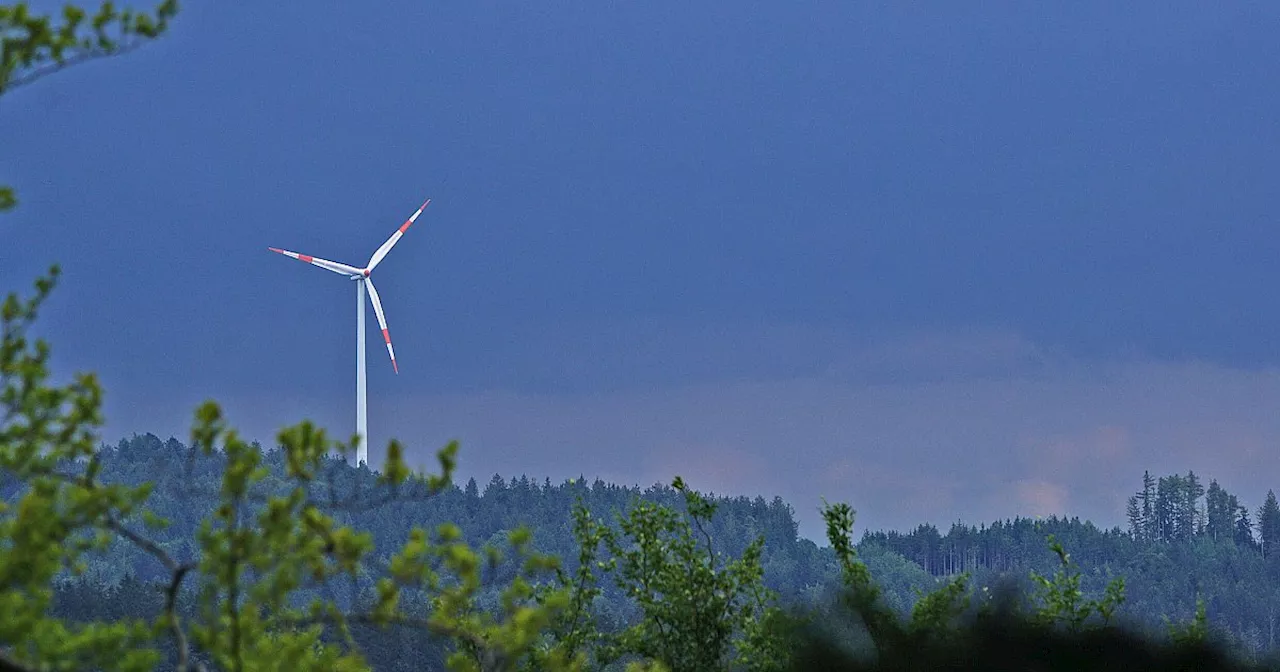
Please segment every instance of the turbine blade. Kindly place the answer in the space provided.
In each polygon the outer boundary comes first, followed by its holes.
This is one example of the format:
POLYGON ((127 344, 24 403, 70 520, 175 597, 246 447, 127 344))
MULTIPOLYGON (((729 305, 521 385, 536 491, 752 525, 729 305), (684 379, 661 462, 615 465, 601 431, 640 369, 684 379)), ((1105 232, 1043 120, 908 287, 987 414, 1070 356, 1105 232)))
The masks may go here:
POLYGON ((399 227, 383 245, 379 247, 371 257, 367 266, 368 270, 372 271, 381 261, 404 234, 410 226, 418 217, 431 201, 428 198, 418 209, 415 213, 406 220, 403 225, 399 227))
POLYGON ((384 313, 381 305, 380 298, 370 278, 365 276, 364 281, 376 315, 394 370, 398 375, 398 368, 391 342, 384 313))
POLYGON ((362 274, 361 270, 347 265, 315 257, 277 248, 269 248, 269 250, 343 275, 349 276, 362 274))

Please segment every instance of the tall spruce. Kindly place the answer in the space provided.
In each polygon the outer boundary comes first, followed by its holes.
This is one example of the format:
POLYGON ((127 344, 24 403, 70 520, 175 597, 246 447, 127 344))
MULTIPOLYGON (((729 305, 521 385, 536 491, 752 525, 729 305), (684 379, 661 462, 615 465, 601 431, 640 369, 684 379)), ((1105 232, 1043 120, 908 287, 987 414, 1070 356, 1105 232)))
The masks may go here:
POLYGON ((1131 535, 1135 541, 1145 541, 1144 536, 1144 521, 1138 495, 1128 497, 1127 506, 1127 516, 1129 523, 1129 530, 1131 535))
POLYGON ((1173 538, 1180 541, 1186 541, 1197 535, 1202 529, 1201 515, 1198 503, 1200 498, 1204 495, 1205 490, 1198 477, 1190 470, 1187 475, 1182 477, 1175 477, 1175 514, 1173 522, 1173 538))
POLYGON ((1143 526, 1142 538, 1146 541, 1151 541, 1157 538, 1156 522, 1154 512, 1156 483, 1150 472, 1144 470, 1142 491, 1139 496, 1142 508, 1143 526))
POLYGON ((1177 486, 1178 476, 1159 477, 1156 483, 1156 496, 1154 510, 1153 541, 1167 542, 1173 540, 1174 521, 1176 514, 1177 486))
POLYGON ((1230 499, 1234 511, 1235 521, 1235 529, 1234 540, 1238 546, 1256 547, 1256 540, 1253 533, 1253 525, 1250 517, 1249 510, 1246 506, 1239 504, 1238 500, 1234 494, 1230 499))
POLYGON ((1271 558, 1280 546, 1280 506, 1273 490, 1269 490, 1263 505, 1259 510, 1257 524, 1264 558, 1271 558))
POLYGON ((1211 480, 1206 496, 1206 518, 1205 535, 1216 541, 1234 539, 1235 509, 1238 505, 1233 503, 1233 498, 1215 480, 1211 480))

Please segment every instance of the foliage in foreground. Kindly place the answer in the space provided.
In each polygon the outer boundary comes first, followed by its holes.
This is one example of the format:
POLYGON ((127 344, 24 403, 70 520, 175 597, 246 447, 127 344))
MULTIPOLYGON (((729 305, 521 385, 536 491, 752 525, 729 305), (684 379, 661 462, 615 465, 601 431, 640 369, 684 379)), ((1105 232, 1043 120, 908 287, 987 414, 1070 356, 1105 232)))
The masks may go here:
POLYGON ((1168 639, 1158 640, 1113 625, 1115 608, 1124 600, 1123 580, 1113 580, 1099 599, 1087 599, 1080 590, 1079 573, 1060 544, 1050 538, 1050 545, 1061 565, 1051 577, 1032 575, 1037 588, 1029 603, 1010 591, 991 596, 975 604, 964 574, 918 602, 909 619, 898 619, 878 602, 877 591, 849 542, 853 517, 848 505, 838 504, 824 508, 829 538, 841 563, 845 591, 842 601, 846 618, 833 625, 813 624, 800 630, 791 657, 792 669, 848 670, 862 672, 897 670, 1136 670, 1192 670, 1215 671, 1263 669, 1232 658, 1211 637, 1201 604, 1196 620, 1186 625, 1171 625, 1168 639), (849 646, 849 623, 866 645, 857 648, 849 646))
POLYGON ((101 390, 90 374, 60 386, 49 383, 47 344, 28 336, 40 306, 55 284, 56 268, 26 301, 12 295, 3 303, 3 343, 0 347, 0 474, 21 493, 0 509, 0 651, 0 670, 70 669, 143 670, 170 665, 183 670, 364 670, 370 667, 351 634, 353 626, 417 629, 447 642, 449 670, 571 670, 613 668, 688 670, 883 669, 976 669, 975 662, 1041 661, 1055 669, 1080 669, 1104 660, 1148 670, 1194 663, 1195 669, 1237 669, 1211 645, 1203 614, 1164 643, 1144 642, 1109 624, 1124 592, 1118 579, 1097 599, 1086 599, 1069 555, 1053 541, 1061 568, 1051 576, 1033 575, 1038 591, 1029 602, 976 598, 964 574, 920 599, 906 619, 886 604, 851 542, 854 513, 845 503, 823 508, 843 584, 844 619, 830 619, 831 612, 783 611, 762 582, 760 538, 736 558, 717 553, 706 527, 716 505, 676 479, 672 486, 684 496, 684 511, 639 501, 610 526, 577 507, 573 527, 580 551, 576 571, 564 572, 558 559, 532 551, 530 531, 517 528, 502 543, 475 550, 455 525, 413 529, 399 550, 380 562, 369 533, 342 523, 346 512, 410 498, 432 498, 449 485, 458 446, 449 444, 438 455, 440 475, 415 474, 404 465, 401 445, 391 442, 379 491, 358 500, 341 500, 323 476, 328 453, 354 451, 306 422, 280 432, 287 487, 260 488, 269 475, 261 450, 237 437, 211 402, 197 411, 188 470, 200 454, 222 459, 214 508, 196 536, 197 556, 184 560, 148 535, 167 522, 146 511, 151 485, 103 484, 94 431, 100 423, 101 390), (50 615, 52 584, 58 576, 82 571, 87 554, 115 543, 133 544, 165 569, 164 602, 152 617, 75 624, 50 615), (635 605, 635 619, 620 630, 601 629, 593 605, 607 576, 635 605), (338 578, 366 585, 360 599, 340 599, 327 591, 338 578), (494 575, 503 552, 518 560, 514 573, 494 575), (497 587, 497 602, 481 602, 482 592, 497 587), (179 608, 184 595, 195 608, 179 608))
MULTIPOLYGON (((163 0, 151 13, 119 8, 112 2, 106 1, 93 13, 73 4, 65 4, 60 18, 32 12, 27 2, 0 5, 0 96, 15 88, 26 85, 75 64, 128 52, 164 34, 178 11, 178 0, 163 0)), ((14 207, 17 202, 14 190, 6 185, 0 185, 0 212, 14 207)))
POLYGON ((463 541, 456 526, 445 524, 432 531, 417 529, 383 567, 370 566, 371 535, 338 522, 343 508, 375 506, 402 497, 432 497, 450 482, 457 446, 452 443, 439 453, 440 475, 413 474, 403 463, 401 445, 391 442, 380 483, 388 495, 383 501, 336 501, 317 479, 329 452, 353 453, 355 444, 336 443, 306 421, 279 433, 290 489, 264 496, 257 486, 268 476, 260 451, 227 427, 217 406, 208 402, 197 411, 190 455, 219 453, 224 461, 215 510, 202 524, 197 541, 199 558, 183 562, 128 521, 140 519, 150 528, 167 522, 142 510, 151 488, 102 484, 93 431, 101 423, 101 390, 90 374, 62 387, 49 384, 48 345, 28 338, 39 307, 54 285, 56 268, 27 302, 12 295, 4 303, 0 374, 4 423, 0 431, 0 468, 24 487, 16 502, 0 510, 0 604, 6 616, 0 635, 7 669, 63 668, 150 669, 160 662, 159 641, 175 649, 177 669, 367 670, 350 634, 351 623, 420 628, 453 643, 447 665, 454 670, 504 670, 534 664, 540 669, 582 669, 589 660, 669 660, 673 669, 709 669, 726 661, 734 634, 750 636, 770 597, 760 585, 759 543, 739 560, 727 561, 702 548, 692 535, 714 511, 714 505, 676 481, 690 508, 687 521, 666 508, 638 505, 622 520, 620 536, 580 514, 578 529, 586 553, 603 544, 613 557, 597 564, 637 601, 644 616, 639 624, 592 651, 585 644, 603 639, 592 632, 586 611, 594 586, 591 561, 583 562, 577 580, 556 576, 558 560, 529 551, 530 532, 516 529, 508 538, 510 552, 521 560, 517 573, 505 580, 498 609, 483 609, 476 602, 485 565, 498 563, 499 549, 475 550, 463 541), (167 572, 165 605, 153 621, 131 620, 110 624, 69 624, 49 615, 53 581, 60 573, 81 571, 85 554, 118 541, 134 545, 154 558, 167 572), (341 578, 375 580, 375 598, 357 608, 320 596, 299 605, 298 594, 341 578), (192 582, 198 589, 196 614, 181 614, 177 600, 192 582))

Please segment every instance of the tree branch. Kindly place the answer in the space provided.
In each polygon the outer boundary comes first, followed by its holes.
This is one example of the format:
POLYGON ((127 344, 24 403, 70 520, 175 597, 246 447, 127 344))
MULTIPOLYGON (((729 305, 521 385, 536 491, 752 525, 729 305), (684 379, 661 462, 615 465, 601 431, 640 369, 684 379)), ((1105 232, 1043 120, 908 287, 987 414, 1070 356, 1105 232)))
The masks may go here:
MULTIPOLYGON (((172 575, 170 583, 166 590, 165 614, 169 629, 174 638, 178 651, 179 660, 177 669, 182 672, 188 669, 190 654, 189 644, 177 613, 176 604, 181 585, 186 575, 197 567, 194 563, 179 563, 166 551, 153 541, 124 526, 115 516, 108 514, 106 522, 106 526, 147 553, 158 559, 172 575)), ((196 669, 202 672, 206 668, 197 662, 196 669)))
POLYGON ((126 54, 136 49, 150 39, 140 38, 120 45, 113 49, 93 49, 81 52, 71 57, 42 66, 33 69, 4 83, 0 91, 5 92, 33 83, 38 80, 75 65, 107 57, 126 54))

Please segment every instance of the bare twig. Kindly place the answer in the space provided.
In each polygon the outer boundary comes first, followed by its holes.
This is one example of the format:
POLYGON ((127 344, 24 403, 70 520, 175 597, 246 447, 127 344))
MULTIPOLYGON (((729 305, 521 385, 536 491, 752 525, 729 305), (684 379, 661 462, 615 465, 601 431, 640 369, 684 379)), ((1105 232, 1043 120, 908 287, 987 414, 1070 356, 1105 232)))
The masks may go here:
MULTIPOLYGON (((195 565, 185 564, 178 567, 166 591, 166 605, 165 609, 170 630, 176 641, 179 659, 177 668, 178 672, 186 672, 190 663, 190 652, 186 637, 176 612, 176 603, 181 584, 185 576, 195 565)), ((201 672, 205 669, 202 663, 196 663, 196 669, 201 672)))
MULTIPOLYGON (((177 613, 177 600, 183 580, 187 574, 196 568, 195 563, 179 563, 166 551, 153 541, 128 528, 112 515, 107 515, 106 526, 147 553, 158 559, 172 576, 170 583, 166 590, 165 614, 169 629, 175 640, 179 657, 178 670, 185 672, 189 665, 190 649, 186 636, 177 613)), ((197 663, 196 670, 204 670, 203 665, 197 663)))

